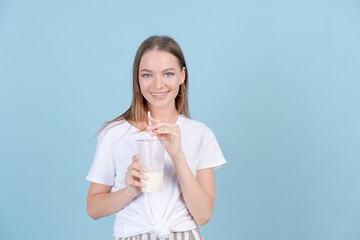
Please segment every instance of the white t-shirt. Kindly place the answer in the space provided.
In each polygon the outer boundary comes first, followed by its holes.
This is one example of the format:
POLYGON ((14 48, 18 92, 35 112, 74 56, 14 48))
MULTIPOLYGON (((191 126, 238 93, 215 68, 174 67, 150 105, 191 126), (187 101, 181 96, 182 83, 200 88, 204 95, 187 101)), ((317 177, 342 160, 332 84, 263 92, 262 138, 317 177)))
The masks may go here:
MULTIPOLYGON (((150 193, 142 193, 130 203, 117 213, 114 225, 114 236, 123 238, 150 232, 154 233, 159 237, 165 237, 172 232, 179 232, 191 230, 197 227, 196 223, 185 205, 173 163, 168 154, 165 152, 164 169, 164 180, 162 192, 150 193)), ((149 138, 149 133, 140 131, 125 120, 120 122, 116 122, 109 125, 98 135, 97 146, 94 161, 86 179, 89 181, 106 185, 112 186, 112 193, 126 187, 124 180, 125 174, 132 161, 132 156, 138 153, 137 149, 136 140, 149 138)), ((190 169, 196 177, 196 170, 210 168, 217 168, 226 163, 220 148, 212 131, 204 123, 189 119, 180 114, 176 123, 180 126, 181 132, 181 142, 183 151, 190 169)))

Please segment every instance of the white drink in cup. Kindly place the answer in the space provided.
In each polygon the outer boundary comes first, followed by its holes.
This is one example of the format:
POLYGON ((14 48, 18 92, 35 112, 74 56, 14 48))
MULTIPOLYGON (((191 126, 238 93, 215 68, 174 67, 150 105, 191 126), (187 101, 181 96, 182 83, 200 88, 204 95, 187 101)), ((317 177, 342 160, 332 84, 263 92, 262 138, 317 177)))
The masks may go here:
POLYGON ((146 167, 149 171, 142 173, 150 177, 146 180, 140 180, 143 182, 147 185, 144 187, 142 187, 142 192, 158 192, 162 191, 163 182, 164 162, 165 147, 163 142, 156 139, 145 139, 143 140, 137 140, 138 147, 138 151, 140 155, 140 163, 146 167))

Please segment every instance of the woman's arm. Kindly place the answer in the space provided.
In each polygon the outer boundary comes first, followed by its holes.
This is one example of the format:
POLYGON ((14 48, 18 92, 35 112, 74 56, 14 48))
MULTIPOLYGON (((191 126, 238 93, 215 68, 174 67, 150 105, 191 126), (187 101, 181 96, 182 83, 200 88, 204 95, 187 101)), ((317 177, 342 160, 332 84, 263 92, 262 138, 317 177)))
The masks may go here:
POLYGON ((105 185, 92 182, 90 186, 87 198, 87 212, 90 217, 96 220, 103 217, 113 214, 119 211, 132 201, 136 196, 130 193, 126 187, 116 192, 110 193, 112 187, 105 185))
POLYGON ((214 205, 215 201, 215 186, 214 179, 213 168, 204 169, 198 170, 196 178, 191 171, 186 161, 184 154, 182 152, 177 159, 174 159, 174 164, 185 203, 194 219, 198 225, 204 225, 211 219, 214 205))
POLYGON ((107 185, 100 184, 92 182, 90 185, 90 187, 87 198, 87 214, 95 220, 115 213, 122 209, 141 193, 141 187, 145 186, 145 183, 140 182, 140 178, 144 179, 148 178, 144 174, 140 173, 140 170, 144 172, 147 170, 139 163, 139 155, 134 155, 132 164, 128 168, 124 180, 126 184, 126 187, 115 192, 110 192, 112 187, 107 185))
POLYGON ((148 126, 148 129, 151 130, 153 135, 157 135, 161 139, 165 140, 165 148, 173 162, 185 202, 186 205, 198 225, 204 225, 210 220, 215 202, 215 185, 214 181, 213 168, 198 170, 196 178, 192 173, 186 161, 185 155, 181 148, 181 133, 179 125, 161 121, 150 117, 153 126, 148 126))

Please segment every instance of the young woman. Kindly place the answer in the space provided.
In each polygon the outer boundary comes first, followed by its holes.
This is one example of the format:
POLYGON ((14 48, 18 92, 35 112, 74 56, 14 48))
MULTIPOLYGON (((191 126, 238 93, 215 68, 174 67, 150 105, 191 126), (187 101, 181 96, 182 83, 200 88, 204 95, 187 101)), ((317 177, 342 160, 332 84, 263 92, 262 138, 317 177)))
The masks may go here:
POLYGON ((107 123, 99 132, 95 157, 87 178, 91 182, 87 200, 87 212, 94 220, 116 213, 114 228, 114 239, 192 239, 203 239, 197 226, 206 224, 211 218, 215 201, 214 169, 226 163, 213 132, 202 123, 190 119, 187 100, 188 75, 184 57, 181 48, 173 39, 165 36, 153 36, 143 41, 136 54, 133 66, 133 98, 131 106, 127 111, 115 119, 107 123), (139 163, 140 157, 137 153, 136 140, 149 138, 149 131, 155 137, 164 140, 166 150, 165 159, 163 191, 156 193, 142 193, 140 188, 145 185, 140 181, 147 179, 146 168, 139 163), (150 120, 152 124, 148 126, 147 111, 151 112, 150 120))

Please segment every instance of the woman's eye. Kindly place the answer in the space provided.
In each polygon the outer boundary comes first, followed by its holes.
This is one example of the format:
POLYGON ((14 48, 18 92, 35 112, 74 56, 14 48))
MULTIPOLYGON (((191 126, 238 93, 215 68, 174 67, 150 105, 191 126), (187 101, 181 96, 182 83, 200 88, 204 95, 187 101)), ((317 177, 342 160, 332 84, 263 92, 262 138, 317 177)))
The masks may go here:
POLYGON ((142 77, 147 78, 151 77, 150 76, 150 74, 143 74, 142 77))
POLYGON ((166 78, 167 77, 170 77, 174 75, 173 73, 165 73, 166 78))

